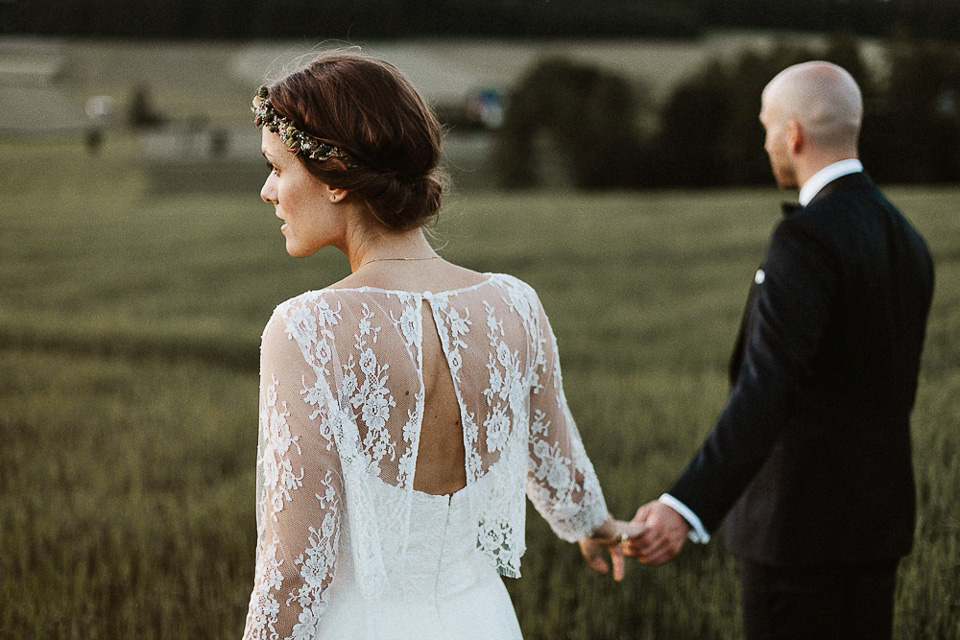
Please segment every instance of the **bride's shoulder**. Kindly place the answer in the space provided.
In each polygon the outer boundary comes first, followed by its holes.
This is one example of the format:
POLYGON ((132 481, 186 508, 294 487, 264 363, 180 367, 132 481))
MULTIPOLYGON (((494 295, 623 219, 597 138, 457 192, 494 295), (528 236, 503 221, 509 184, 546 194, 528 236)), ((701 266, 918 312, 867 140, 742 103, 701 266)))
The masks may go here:
POLYGON ((511 284, 511 285, 526 289, 532 292, 534 291, 534 287, 530 284, 515 275, 504 273, 496 273, 495 276, 503 281, 511 284))
POLYGON ((274 311, 274 315, 287 315, 293 312, 305 309, 327 308, 338 296, 336 290, 326 289, 320 289, 318 290, 310 290, 287 299, 277 305, 274 311))
POLYGON ((350 304, 344 300, 346 292, 333 289, 322 289, 308 291, 287 299, 276 306, 267 325, 279 324, 290 330, 299 328, 314 331, 318 327, 333 328, 342 322, 344 310, 350 304))
POLYGON ((539 297, 533 286, 517 277, 509 274, 499 273, 490 274, 491 280, 509 293, 513 297, 521 297, 531 302, 535 302, 539 304, 539 297))

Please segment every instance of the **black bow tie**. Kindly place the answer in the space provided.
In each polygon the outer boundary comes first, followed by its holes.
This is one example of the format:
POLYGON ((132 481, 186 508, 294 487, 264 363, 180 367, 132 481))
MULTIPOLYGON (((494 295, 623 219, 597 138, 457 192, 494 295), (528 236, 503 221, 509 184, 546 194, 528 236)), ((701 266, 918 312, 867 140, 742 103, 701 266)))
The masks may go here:
POLYGON ((803 206, 797 203, 789 202, 783 202, 781 205, 783 214, 786 216, 789 216, 803 208, 803 206))

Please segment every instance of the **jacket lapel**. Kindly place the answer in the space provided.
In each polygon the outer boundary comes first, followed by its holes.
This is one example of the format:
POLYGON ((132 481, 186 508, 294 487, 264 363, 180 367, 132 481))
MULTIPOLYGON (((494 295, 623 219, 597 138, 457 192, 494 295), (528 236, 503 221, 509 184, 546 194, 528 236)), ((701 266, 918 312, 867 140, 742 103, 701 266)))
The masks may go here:
MULTIPOLYGON (((731 386, 735 384, 744 362, 747 336, 749 335, 752 307, 757 291, 757 287, 762 284, 765 277, 763 269, 764 263, 761 263, 751 284, 734 348, 728 366, 728 374, 731 386)), ((876 187, 871 178, 864 172, 857 172, 843 176, 829 183, 815 195, 810 204, 814 203, 837 190, 844 189, 870 189, 876 187)), ((784 216, 789 217, 801 211, 804 207, 796 203, 784 202, 781 206, 784 216)))
POLYGON ((764 263, 760 263, 750 287, 743 312, 737 337, 728 366, 728 376, 731 388, 735 384, 741 370, 745 356, 746 342, 751 322, 751 313, 758 286, 762 284, 765 278, 765 273, 763 269, 764 263))

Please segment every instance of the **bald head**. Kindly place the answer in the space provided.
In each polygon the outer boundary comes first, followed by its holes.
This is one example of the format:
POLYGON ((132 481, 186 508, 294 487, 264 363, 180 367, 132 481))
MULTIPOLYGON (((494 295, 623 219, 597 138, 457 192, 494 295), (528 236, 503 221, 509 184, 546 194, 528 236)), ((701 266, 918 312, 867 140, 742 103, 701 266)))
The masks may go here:
POLYGON ((856 149, 863 113, 863 104, 861 92, 853 77, 844 69, 834 64, 821 61, 812 61, 788 67, 769 82, 762 94, 763 108, 771 122, 781 125, 792 119, 801 125, 810 144, 821 149, 856 149))

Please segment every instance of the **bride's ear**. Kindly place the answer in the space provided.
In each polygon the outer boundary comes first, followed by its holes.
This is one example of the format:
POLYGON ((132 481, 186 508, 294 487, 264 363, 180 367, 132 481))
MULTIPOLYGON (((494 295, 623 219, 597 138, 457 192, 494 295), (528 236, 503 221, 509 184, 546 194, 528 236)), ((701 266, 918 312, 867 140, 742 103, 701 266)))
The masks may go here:
POLYGON ((327 189, 330 202, 335 203, 341 202, 347 196, 349 192, 344 189, 340 189, 330 188, 328 185, 327 189))

